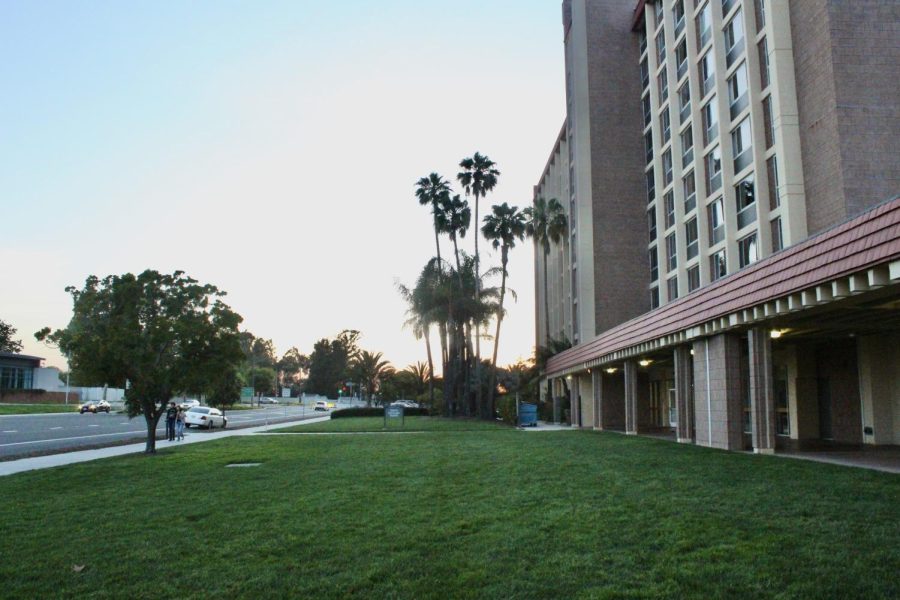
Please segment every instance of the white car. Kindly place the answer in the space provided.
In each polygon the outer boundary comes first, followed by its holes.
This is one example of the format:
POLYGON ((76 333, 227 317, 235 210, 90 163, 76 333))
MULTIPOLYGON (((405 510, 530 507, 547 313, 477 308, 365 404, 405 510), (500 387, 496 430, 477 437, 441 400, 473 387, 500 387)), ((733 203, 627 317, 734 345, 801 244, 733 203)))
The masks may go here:
POLYGON ((314 410, 317 411, 327 411, 329 407, 327 402, 322 400, 320 400, 315 402, 314 410))
POLYGON ((185 400, 178 405, 184 410, 188 410, 192 408, 200 406, 200 402, 195 399, 185 400))
POLYGON ((219 409, 201 406, 197 406, 188 410, 185 414, 185 426, 189 428, 193 425, 199 427, 210 429, 217 427, 225 428, 227 425, 227 419, 219 409))
POLYGON ((259 403, 260 405, 265 404, 271 404, 276 405, 280 403, 277 399, 269 397, 263 397, 259 399, 259 403))

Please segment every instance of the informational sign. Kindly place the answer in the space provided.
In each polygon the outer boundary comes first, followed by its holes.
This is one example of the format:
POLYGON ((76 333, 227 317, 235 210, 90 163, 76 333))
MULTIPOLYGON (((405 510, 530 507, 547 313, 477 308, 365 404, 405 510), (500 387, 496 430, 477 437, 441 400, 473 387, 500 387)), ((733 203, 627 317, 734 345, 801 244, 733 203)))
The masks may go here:
POLYGON ((252 398, 254 393, 254 388, 252 387, 242 387, 241 390, 241 397, 244 398, 252 398))
POLYGON ((288 386, 287 388, 282 388, 281 393, 282 398, 290 398, 291 396, 291 390, 288 386))
POLYGON ((404 411, 404 407, 397 405, 390 405, 385 407, 384 420, 384 426, 387 428, 389 420, 400 420, 401 428, 405 422, 404 411))

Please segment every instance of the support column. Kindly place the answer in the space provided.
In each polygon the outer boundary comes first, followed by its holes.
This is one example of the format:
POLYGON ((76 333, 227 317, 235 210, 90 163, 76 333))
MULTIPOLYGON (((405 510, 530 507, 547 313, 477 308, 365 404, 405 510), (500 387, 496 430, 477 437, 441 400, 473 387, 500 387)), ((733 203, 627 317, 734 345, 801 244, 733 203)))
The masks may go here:
POLYGON ((626 434, 633 435, 638 434, 637 419, 637 365, 633 360, 629 360, 624 363, 625 410, 626 434))
POLYGON ((595 368, 592 372, 592 396, 594 409, 593 413, 593 428, 599 430, 603 429, 602 374, 600 368, 595 368))
POLYGON ((775 452, 775 418, 772 352, 771 339, 766 329, 756 327, 748 330, 750 393, 753 449, 755 453, 770 454, 775 452))
POLYGON ((742 420, 743 408, 741 398, 741 363, 740 340, 736 335, 727 333, 715 335, 700 341, 694 342, 694 376, 695 438, 698 445, 730 450, 743 450, 743 433, 742 420))
POLYGON ((690 348, 686 346, 677 346, 674 351, 675 391, 675 395, 677 418, 677 427, 676 434, 678 443, 692 443, 695 434, 694 429, 694 420, 692 392, 693 388, 693 369, 690 348))

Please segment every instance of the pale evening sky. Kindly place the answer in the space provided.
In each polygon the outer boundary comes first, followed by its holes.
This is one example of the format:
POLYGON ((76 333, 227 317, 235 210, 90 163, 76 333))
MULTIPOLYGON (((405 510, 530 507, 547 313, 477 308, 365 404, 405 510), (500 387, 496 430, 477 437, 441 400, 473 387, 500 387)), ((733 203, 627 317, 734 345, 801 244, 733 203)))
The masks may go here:
MULTIPOLYGON (((82 285, 87 275, 176 269, 228 291, 227 302, 246 319, 242 327, 275 342, 279 355, 293 345, 308 354, 314 342, 346 328, 361 329, 363 348, 380 351, 399 368, 425 358, 424 345, 401 327, 406 307, 395 290, 395 279, 411 285, 434 249, 430 214, 414 199, 414 181, 434 170, 454 180, 459 160, 480 150, 496 161, 502 173, 497 188, 482 204, 483 215, 494 202, 527 206, 565 115, 560 3, 556 0, 198 1, 84 1, 6 0, 0 4, 0 318, 18 329, 27 353, 47 357, 50 365, 65 367, 57 352, 35 341, 32 334, 43 326, 64 327, 72 312, 66 285, 82 285)), ((533 248, 528 241, 511 254, 509 285, 519 292, 501 331, 500 364, 531 355, 534 340, 533 248)), ((482 239, 483 264, 499 264, 499 258, 482 239)), ((472 252, 472 231, 461 244, 472 252)))

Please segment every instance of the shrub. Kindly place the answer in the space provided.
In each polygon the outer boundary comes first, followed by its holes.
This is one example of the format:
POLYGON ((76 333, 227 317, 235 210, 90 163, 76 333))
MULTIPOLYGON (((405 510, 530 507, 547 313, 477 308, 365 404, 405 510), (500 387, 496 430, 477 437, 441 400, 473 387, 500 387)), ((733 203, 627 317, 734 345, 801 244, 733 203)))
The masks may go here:
MULTIPOLYGON (((384 407, 353 407, 349 408, 331 411, 331 419, 349 417, 384 417, 384 407)), ((430 411, 426 408, 405 408, 404 411, 405 416, 428 416, 430 411)))
POLYGON ((518 425, 517 421, 516 406, 516 401, 514 395, 507 394, 499 397, 496 402, 497 409, 503 421, 508 424, 514 426, 518 425))

